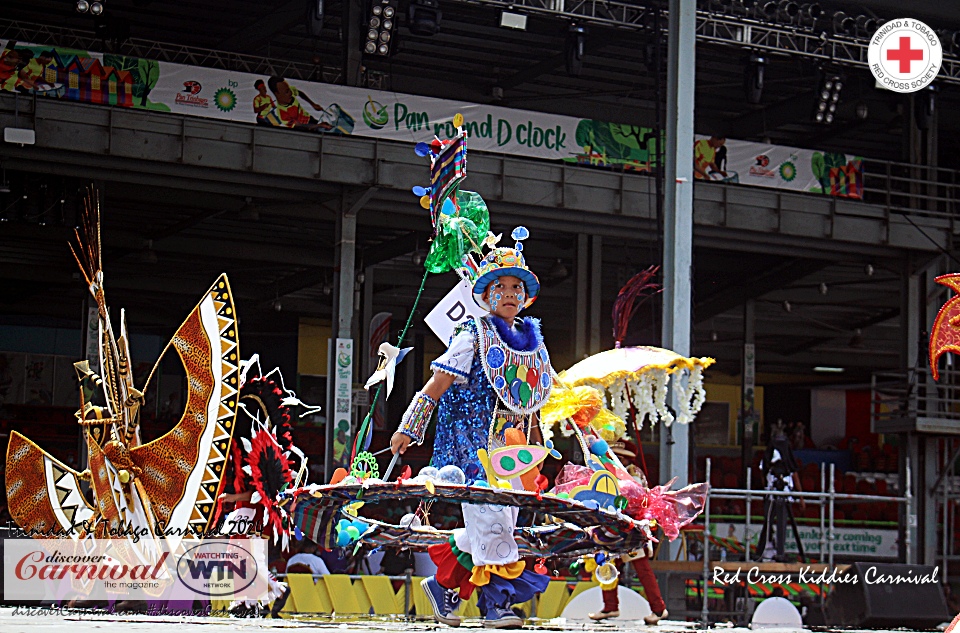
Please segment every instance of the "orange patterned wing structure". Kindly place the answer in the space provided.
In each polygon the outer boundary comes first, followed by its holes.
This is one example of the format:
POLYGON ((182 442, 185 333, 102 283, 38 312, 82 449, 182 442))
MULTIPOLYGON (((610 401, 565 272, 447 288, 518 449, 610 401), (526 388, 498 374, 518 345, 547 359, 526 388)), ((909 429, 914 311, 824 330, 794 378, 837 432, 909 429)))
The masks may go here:
POLYGON ((137 479, 149 500, 157 521, 166 530, 202 532, 207 530, 221 489, 237 411, 239 372, 239 356, 235 309, 227 277, 222 274, 180 327, 170 343, 177 351, 186 370, 188 393, 185 410, 178 424, 162 437, 131 450, 131 459, 143 472, 137 479))
MULTIPOLYGON (((941 308, 932 326, 929 342, 929 359, 932 375, 936 381, 939 377, 938 360, 941 355, 947 352, 960 353, 960 296, 954 295, 941 308)), ((960 295, 960 272, 937 277, 936 282, 948 287, 960 295)))
POLYGON ((95 510, 88 504, 81 491, 78 473, 50 455, 21 434, 12 431, 9 442, 6 460, 6 487, 8 508, 14 521, 25 531, 39 537, 45 535, 53 536, 69 534, 76 535, 84 531, 84 524, 91 521, 95 510))

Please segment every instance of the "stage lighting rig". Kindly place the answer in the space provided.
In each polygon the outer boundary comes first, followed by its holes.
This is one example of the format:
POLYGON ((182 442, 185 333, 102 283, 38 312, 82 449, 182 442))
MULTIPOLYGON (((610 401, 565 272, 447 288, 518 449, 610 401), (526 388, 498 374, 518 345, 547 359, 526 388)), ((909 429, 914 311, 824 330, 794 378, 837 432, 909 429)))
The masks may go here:
POLYGON ((389 56, 391 51, 394 32, 396 28, 396 20, 397 2, 393 0, 374 0, 370 9, 370 13, 367 23, 367 32, 363 50, 367 55, 389 56))
POLYGON ((845 82, 844 76, 834 69, 824 68, 821 72, 817 93, 817 99, 814 114, 814 120, 818 123, 829 125, 834 122, 842 88, 845 82))
POLYGON ((432 36, 439 32, 442 13, 440 9, 439 0, 412 0, 409 7, 408 18, 408 26, 411 33, 421 36, 432 36))

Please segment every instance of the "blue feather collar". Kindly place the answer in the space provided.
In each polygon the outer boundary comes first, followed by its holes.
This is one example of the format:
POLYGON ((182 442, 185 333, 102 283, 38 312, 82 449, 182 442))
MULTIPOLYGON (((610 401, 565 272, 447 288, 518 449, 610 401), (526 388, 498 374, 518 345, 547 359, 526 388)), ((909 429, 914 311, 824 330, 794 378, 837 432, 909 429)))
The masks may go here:
POLYGON ((495 327, 501 339, 512 349, 519 352, 531 352, 536 350, 543 342, 540 324, 540 320, 532 317, 526 317, 516 322, 513 327, 500 317, 492 315, 488 318, 495 327))

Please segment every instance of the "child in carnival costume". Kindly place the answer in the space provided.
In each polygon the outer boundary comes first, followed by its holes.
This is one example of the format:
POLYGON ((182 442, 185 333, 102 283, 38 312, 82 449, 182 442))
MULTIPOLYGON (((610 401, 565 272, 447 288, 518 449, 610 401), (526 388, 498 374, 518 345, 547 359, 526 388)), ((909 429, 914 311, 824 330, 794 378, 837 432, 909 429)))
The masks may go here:
MULTIPOLYGON (((478 318, 470 318, 456 329, 446 352, 430 364, 434 374, 410 404, 390 442, 394 453, 403 453, 411 442, 422 443, 429 420, 435 408, 438 412, 432 465, 438 468, 452 464, 463 470, 468 480, 482 478, 483 466, 477 452, 541 438, 534 416, 547 399, 552 386, 553 372, 537 318, 518 319, 519 312, 533 303, 541 287, 536 276, 526 267, 519 240, 515 248, 495 248, 482 260, 473 283, 474 300, 491 314, 478 318)), ((421 583, 432 604, 436 621, 452 626, 460 625, 460 619, 454 612, 460 598, 468 598, 478 588, 478 606, 487 628, 517 628, 523 623, 511 610, 511 605, 526 602, 545 589, 550 578, 527 569, 520 558, 514 532, 519 508, 509 506, 462 504, 465 528, 456 531, 450 543, 431 547, 430 554, 439 571, 421 583)), ((524 227, 514 230, 514 238, 520 240, 529 234, 524 227)), ((514 489, 524 486, 520 480, 512 480, 514 489)), ((488 473, 490 485, 497 485, 492 474, 488 473)))

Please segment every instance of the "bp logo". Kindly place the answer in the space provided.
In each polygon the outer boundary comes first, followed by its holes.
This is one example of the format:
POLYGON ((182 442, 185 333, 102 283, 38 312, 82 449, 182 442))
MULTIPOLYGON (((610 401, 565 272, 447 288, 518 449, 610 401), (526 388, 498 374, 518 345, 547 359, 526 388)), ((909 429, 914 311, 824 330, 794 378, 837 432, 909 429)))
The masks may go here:
POLYGON ((236 106, 236 96, 234 92, 227 88, 221 88, 214 93, 214 103, 218 109, 224 112, 231 112, 236 106))
POLYGON ((786 161, 780 166, 779 173, 781 178, 786 182, 791 182, 796 178, 797 172, 796 166, 790 161, 786 161))
POLYGON ((386 107, 368 96, 368 101, 364 106, 362 113, 364 121, 369 127, 375 130, 379 130, 386 126, 389 120, 388 111, 386 107))

